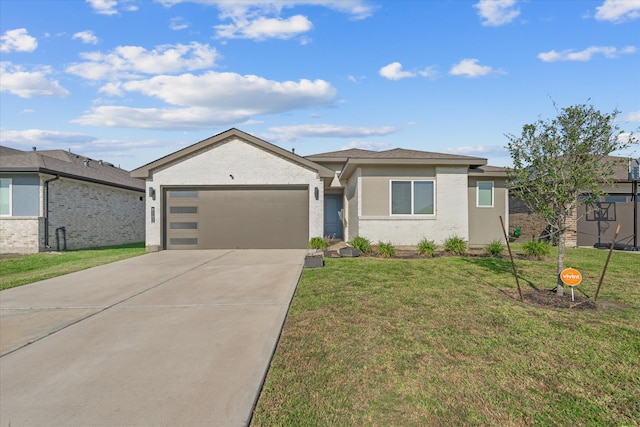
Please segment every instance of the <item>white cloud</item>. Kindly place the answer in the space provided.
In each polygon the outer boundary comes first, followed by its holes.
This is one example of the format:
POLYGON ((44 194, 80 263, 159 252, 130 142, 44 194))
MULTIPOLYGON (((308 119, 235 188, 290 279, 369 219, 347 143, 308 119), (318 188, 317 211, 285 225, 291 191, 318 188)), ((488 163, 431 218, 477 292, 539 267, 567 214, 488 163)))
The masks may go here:
POLYGON ((397 128, 389 126, 375 127, 361 127, 341 126, 326 124, 304 124, 302 125, 271 127, 269 129, 270 135, 274 140, 283 141, 292 141, 306 137, 320 137, 343 138, 365 137, 387 135, 397 131, 397 128))
POLYGON ((215 65, 215 61, 219 56, 217 50, 208 45, 194 42, 187 45, 180 44, 172 45, 161 45, 150 51, 138 46, 120 46, 109 53, 93 52, 83 53, 79 56, 88 61, 69 66, 66 71, 72 74, 91 80, 115 79, 124 77, 133 78, 143 74, 154 74, 173 73, 188 70, 195 70, 209 68, 215 65))
POLYGON ((626 114, 622 117, 622 120, 628 122, 640 122, 640 111, 633 111, 635 112, 630 112, 626 114))
POLYGON ((449 72, 449 74, 454 75, 460 75, 468 77, 473 77, 484 76, 489 74, 493 72, 493 69, 489 66, 483 66, 478 64, 479 60, 477 59, 464 59, 453 66, 449 72))
POLYGON ((38 45, 37 41, 34 37, 30 36, 25 28, 19 28, 21 29, 7 30, 0 38, 0 52, 9 52, 13 51, 22 52, 32 52, 36 49, 38 45))
POLYGON ((4 130, 0 131, 0 137, 4 145, 10 145, 17 148, 22 148, 31 149, 34 145, 39 149, 58 149, 62 146, 67 148, 72 144, 82 144, 92 142, 96 140, 96 138, 84 134, 72 132, 65 132, 37 129, 27 129, 25 130, 4 130))
POLYGON ((41 67, 33 71, 25 71, 21 66, 12 64, 8 62, 2 62, 0 65, 0 73, 2 77, 0 80, 0 92, 8 92, 23 98, 30 98, 36 96, 49 96, 62 98, 67 96, 71 93, 60 85, 58 81, 47 78, 51 71, 50 67, 41 67))
POLYGON ((262 13, 267 10, 280 12, 283 8, 292 8, 298 6, 316 6, 323 7, 347 14, 356 19, 365 19, 373 14, 374 7, 366 0, 154 0, 168 7, 178 4, 189 2, 216 6, 228 17, 230 13, 238 16, 253 13, 258 9, 258 14, 262 13))
POLYGON ((236 20, 233 24, 228 24, 215 26, 217 32, 217 36, 221 38, 235 38, 261 40, 271 38, 288 39, 302 33, 309 31, 313 25, 305 16, 300 15, 296 15, 286 19, 260 17, 254 20, 236 20))
POLYGON ((112 15, 117 14, 116 7, 118 3, 117 0, 85 0, 94 10, 97 14, 112 15))
MULTIPOLYGON (((349 15, 355 19, 363 19, 369 17, 373 12, 373 6, 370 6, 366 0, 206 0, 155 0, 168 7, 188 1, 217 7, 220 12, 220 19, 232 22, 215 26, 217 38, 236 38, 262 40, 270 38, 287 39, 306 33, 312 29, 313 24, 306 16, 298 14, 290 17, 282 16, 285 9, 301 6, 316 6, 328 8, 349 15)), ((309 39, 303 39, 301 44, 307 44, 309 39)))
POLYGON ((277 82, 253 75, 241 75, 233 73, 219 73, 211 71, 199 76, 188 74, 177 76, 157 76, 149 79, 126 82, 103 88, 106 93, 137 93, 163 101, 171 106, 162 108, 133 108, 121 106, 97 106, 73 122, 85 125, 116 126, 137 128, 180 129, 209 128, 213 125, 226 125, 246 121, 257 115, 272 114, 303 108, 326 106, 333 102, 337 92, 330 84, 322 80, 311 81, 307 80, 277 82))
POLYGON ((182 30, 189 28, 190 24, 181 17, 175 17, 170 20, 170 24, 169 25, 170 29, 177 31, 182 30))
POLYGON ((92 31, 88 30, 86 31, 78 32, 73 35, 72 38, 75 39, 79 39, 85 44, 98 44, 98 39, 92 31))
POLYGON ((486 156, 490 154, 503 154, 507 152, 504 147, 497 145, 476 145, 472 146, 454 147, 445 149, 446 154, 447 153, 459 155, 474 156, 486 156))
POLYGON ((520 15, 520 11, 516 6, 516 0, 481 0, 472 7, 478 9, 478 15, 483 18, 482 25, 487 26, 498 26, 510 23, 518 16, 520 15))
POLYGON ((437 78, 439 74, 435 66, 429 66, 420 71, 419 72, 420 75, 426 78, 433 79, 437 78))
POLYGON ((606 21, 610 21, 616 23, 637 19, 640 17, 640 0, 605 0, 603 4, 596 8, 597 11, 595 16, 597 20, 606 21))
POLYGON ((379 151, 390 148, 390 144, 385 142, 360 141, 352 141, 342 147, 341 146, 341 150, 355 149, 359 149, 375 151, 379 151))
POLYGON ((384 77, 390 80, 399 80, 404 78, 408 78, 415 77, 417 74, 407 71, 403 71, 401 63, 397 62, 393 62, 383 67, 379 70, 379 74, 384 77))
POLYGON ((601 54, 607 58, 612 59, 624 54, 631 54, 636 52, 636 48, 633 46, 628 46, 621 49, 618 49, 614 47, 596 46, 592 46, 581 51, 566 50, 559 52, 552 50, 548 52, 543 52, 538 54, 538 58, 545 62, 568 61, 590 61, 594 55, 601 54))

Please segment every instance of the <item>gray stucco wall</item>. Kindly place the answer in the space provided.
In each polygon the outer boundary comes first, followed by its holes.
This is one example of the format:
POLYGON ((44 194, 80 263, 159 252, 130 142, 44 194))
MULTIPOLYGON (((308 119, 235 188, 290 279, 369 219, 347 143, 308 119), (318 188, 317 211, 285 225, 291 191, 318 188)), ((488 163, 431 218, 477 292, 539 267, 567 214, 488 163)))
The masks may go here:
POLYGON ((505 223, 505 227, 509 227, 508 195, 508 191, 506 187, 504 178, 498 178, 484 177, 480 178, 470 177, 468 189, 469 217, 469 245, 484 245, 495 240, 500 240, 504 242, 504 237, 499 218, 501 215, 505 223), (477 181, 490 181, 494 182, 494 207, 477 207, 477 181))

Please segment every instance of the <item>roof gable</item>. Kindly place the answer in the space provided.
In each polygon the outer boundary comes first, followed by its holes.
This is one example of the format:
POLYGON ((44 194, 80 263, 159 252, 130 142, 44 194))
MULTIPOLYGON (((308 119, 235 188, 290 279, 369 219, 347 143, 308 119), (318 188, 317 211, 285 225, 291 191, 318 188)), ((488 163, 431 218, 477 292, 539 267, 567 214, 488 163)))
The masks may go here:
POLYGON ((290 161, 308 169, 315 170, 322 178, 330 178, 334 176, 334 172, 327 168, 319 164, 281 148, 235 128, 226 131, 206 139, 147 164, 136 169, 131 172, 131 176, 137 178, 149 178, 154 170, 166 167, 187 157, 195 155, 202 151, 223 143, 233 138, 237 138, 266 150, 272 154, 290 161))

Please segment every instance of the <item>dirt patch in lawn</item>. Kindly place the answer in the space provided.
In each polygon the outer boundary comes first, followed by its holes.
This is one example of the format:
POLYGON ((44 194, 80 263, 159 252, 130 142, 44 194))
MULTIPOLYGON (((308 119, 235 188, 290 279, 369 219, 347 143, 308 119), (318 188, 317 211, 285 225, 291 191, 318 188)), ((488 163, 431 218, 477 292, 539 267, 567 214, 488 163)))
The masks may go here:
POLYGON ((5 259, 18 258, 24 256, 25 256, 25 254, 11 253, 3 253, 1 254, 0 255, 0 259, 5 259))

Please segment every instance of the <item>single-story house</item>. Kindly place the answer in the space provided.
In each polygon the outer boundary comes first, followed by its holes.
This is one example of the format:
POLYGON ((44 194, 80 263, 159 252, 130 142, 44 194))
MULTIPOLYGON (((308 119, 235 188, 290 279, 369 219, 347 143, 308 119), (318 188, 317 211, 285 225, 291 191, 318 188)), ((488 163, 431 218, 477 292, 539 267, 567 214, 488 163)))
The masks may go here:
POLYGON ((377 152, 365 150, 346 150, 303 157, 236 129, 230 129, 133 170, 131 176, 146 181, 146 242, 148 250, 230 248, 306 248, 311 237, 329 237, 349 241, 358 236, 399 245, 416 245, 423 237, 441 243, 453 234, 463 238, 473 245, 481 245, 503 237, 499 215, 508 223, 508 192, 505 184, 506 176, 502 168, 487 166, 484 158, 399 149, 377 152))
MULTIPOLYGON (((637 172, 637 164, 626 158, 615 156, 608 156, 604 161, 613 163, 614 167, 613 184, 600 187, 605 193, 597 204, 586 204, 580 200, 568 221, 566 236, 566 245, 576 247, 592 247, 599 242, 607 244, 613 241, 618 222, 621 226, 617 242, 628 245, 634 245, 634 230, 640 230, 640 223, 635 204, 638 196, 634 197, 632 175, 637 172)), ((511 196, 509 203, 511 231, 517 228, 522 231, 518 241, 524 241, 541 238, 548 238, 547 224, 535 215, 531 211, 521 199, 511 196)), ((636 237, 635 241, 640 240, 636 237)))
POLYGON ((95 160, 63 150, 26 151, 0 146, 0 253, 32 253, 60 248, 75 249, 124 244, 144 241, 144 202, 145 184, 139 180, 131 177, 129 172, 103 160, 95 160))
MULTIPOLYGON (((617 241, 624 244, 633 245, 634 241, 634 230, 640 230, 640 222, 636 207, 634 212, 634 206, 637 202, 637 193, 634 197, 632 176, 634 172, 637 178, 637 164, 629 159, 615 156, 609 156, 608 161, 613 162, 614 166, 613 184, 601 188, 606 194, 601 198, 599 203, 588 205, 580 202, 574 220, 576 222, 577 234, 575 242, 577 246, 593 246, 597 243, 609 243, 613 240, 618 223, 621 225, 617 241)), ((636 243, 640 240, 636 237, 636 243)))

